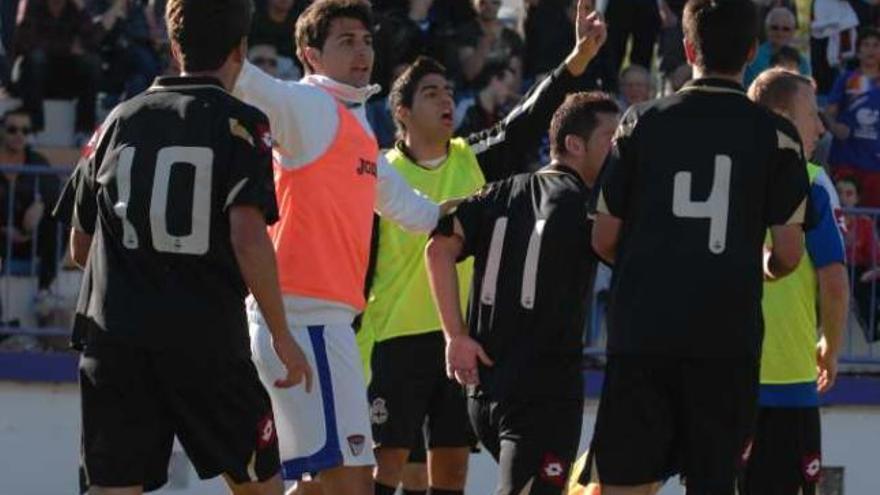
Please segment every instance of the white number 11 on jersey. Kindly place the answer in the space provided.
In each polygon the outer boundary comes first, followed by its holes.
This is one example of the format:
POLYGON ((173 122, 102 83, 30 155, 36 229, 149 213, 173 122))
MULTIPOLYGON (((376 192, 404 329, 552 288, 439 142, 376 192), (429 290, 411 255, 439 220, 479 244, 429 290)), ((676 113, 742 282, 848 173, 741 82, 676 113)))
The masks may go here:
POLYGON ((674 216, 682 218, 710 219, 709 250, 716 255, 725 252, 729 206, 729 197, 732 163, 731 157, 724 155, 716 155, 715 162, 713 185, 709 197, 704 201, 693 201, 691 193, 692 185, 692 173, 683 171, 676 174, 674 179, 673 203, 672 207, 674 216))

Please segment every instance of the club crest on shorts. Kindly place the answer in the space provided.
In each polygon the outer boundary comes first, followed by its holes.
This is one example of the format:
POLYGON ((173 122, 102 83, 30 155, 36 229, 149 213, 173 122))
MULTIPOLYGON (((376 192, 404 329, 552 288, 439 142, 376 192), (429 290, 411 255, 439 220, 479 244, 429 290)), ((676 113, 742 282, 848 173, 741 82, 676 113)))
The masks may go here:
POLYGON ((821 455, 817 453, 813 453, 805 456, 802 460, 802 469, 804 480, 810 483, 815 483, 819 481, 821 476, 821 470, 822 466, 821 459, 821 455))
POLYGON ((356 457, 360 456, 363 452, 365 447, 365 436, 363 435, 357 434, 348 436, 347 439, 352 455, 356 457))
POLYGON ((375 425, 381 425, 388 421, 389 415, 385 400, 381 398, 377 398, 371 403, 370 412, 371 423, 375 425))
POLYGON ((559 487, 564 487, 567 480, 567 463, 564 462, 556 456, 550 453, 546 453, 543 459, 540 470, 540 475, 541 479, 549 484, 559 487))
POLYGON ((276 430, 272 413, 270 413, 258 422, 257 430, 258 434, 258 448, 261 449, 268 447, 274 444, 276 439, 276 430))

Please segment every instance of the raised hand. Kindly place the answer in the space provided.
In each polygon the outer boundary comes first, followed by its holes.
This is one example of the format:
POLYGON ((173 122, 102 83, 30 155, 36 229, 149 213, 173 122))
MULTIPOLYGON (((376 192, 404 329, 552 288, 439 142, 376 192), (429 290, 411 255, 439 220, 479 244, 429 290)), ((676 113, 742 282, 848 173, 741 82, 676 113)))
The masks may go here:
POLYGON ((569 70, 573 75, 577 76, 583 73, 589 63, 596 55, 607 39, 607 26, 601 14, 593 10, 589 0, 578 0, 575 18, 576 40, 572 51, 566 60, 566 64, 569 70))

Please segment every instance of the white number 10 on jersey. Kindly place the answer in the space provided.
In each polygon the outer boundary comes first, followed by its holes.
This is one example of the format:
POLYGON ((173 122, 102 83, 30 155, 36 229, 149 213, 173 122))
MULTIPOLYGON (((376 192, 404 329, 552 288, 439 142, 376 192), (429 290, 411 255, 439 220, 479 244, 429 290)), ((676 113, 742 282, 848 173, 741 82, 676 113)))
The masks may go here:
MULTIPOLYGON (((208 252, 210 241, 211 193, 213 162, 213 152, 210 148, 173 146, 160 149, 157 155, 149 207, 150 227, 153 247, 160 252, 201 255, 208 252), (194 167, 195 173, 192 202, 191 221, 192 228, 189 235, 176 236, 168 232, 167 219, 168 195, 170 185, 172 170, 175 165, 188 165, 194 167)), ((131 196, 131 177, 136 149, 128 147, 121 150, 117 164, 116 179, 118 199, 113 212, 123 221, 123 243, 127 249, 137 249, 140 245, 136 229, 128 217, 128 209, 131 196)))
POLYGON ((692 173, 683 171, 676 174, 674 179, 673 203, 672 207, 674 216, 682 218, 710 219, 709 241, 708 246, 710 251, 715 254, 720 254, 725 251, 729 208, 729 197, 731 177, 732 161, 730 157, 725 155, 716 155, 715 161, 713 185, 709 197, 704 201, 693 201, 691 193, 692 185, 692 173))

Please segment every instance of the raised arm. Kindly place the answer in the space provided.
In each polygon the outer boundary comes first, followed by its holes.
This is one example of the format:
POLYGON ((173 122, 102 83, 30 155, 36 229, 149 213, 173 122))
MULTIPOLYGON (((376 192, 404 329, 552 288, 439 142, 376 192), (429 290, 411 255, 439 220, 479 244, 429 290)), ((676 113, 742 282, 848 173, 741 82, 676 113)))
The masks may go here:
POLYGON ((331 96, 317 88, 303 84, 281 81, 270 76, 246 61, 234 87, 234 95, 247 103, 256 107, 268 116, 273 133, 274 140, 273 147, 275 158, 281 166, 292 168, 304 165, 313 161, 326 151, 335 135, 338 124, 338 116, 335 102, 331 96))
POLYGON ((505 119, 492 128, 471 135, 467 139, 478 158, 479 163, 488 182, 498 180, 525 171, 527 157, 537 148, 547 131, 553 114, 568 94, 581 89, 581 76, 606 39, 606 27, 599 14, 589 11, 585 2, 579 0, 576 24, 577 39, 574 46, 565 61, 544 80, 532 87, 505 119))
POLYGON ((380 154, 378 160, 378 186, 375 209, 380 215, 396 223, 406 230, 427 233, 434 229, 441 212, 441 207, 413 189, 387 161, 384 155, 380 154))

